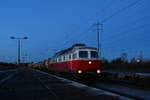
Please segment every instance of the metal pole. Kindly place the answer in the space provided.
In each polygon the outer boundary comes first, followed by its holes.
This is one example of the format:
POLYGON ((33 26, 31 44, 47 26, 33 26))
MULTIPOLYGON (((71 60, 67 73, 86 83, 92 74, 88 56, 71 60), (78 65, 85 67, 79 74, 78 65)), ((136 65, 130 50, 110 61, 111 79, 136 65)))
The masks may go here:
POLYGON ((98 21, 96 25, 97 37, 97 46, 99 58, 101 54, 100 53, 100 39, 99 38, 100 34, 99 29, 100 31, 99 27, 100 25, 98 21))
POLYGON ((97 46, 99 55, 100 57, 100 44, 99 33, 100 33, 99 30, 99 23, 97 23, 97 46))
POLYGON ((101 50, 100 37, 100 30, 103 31, 103 25, 98 22, 97 22, 96 26, 97 36, 97 44, 98 54, 100 58, 101 56, 101 50))
POLYGON ((20 39, 18 39, 18 63, 19 65, 21 61, 20 56, 20 39))

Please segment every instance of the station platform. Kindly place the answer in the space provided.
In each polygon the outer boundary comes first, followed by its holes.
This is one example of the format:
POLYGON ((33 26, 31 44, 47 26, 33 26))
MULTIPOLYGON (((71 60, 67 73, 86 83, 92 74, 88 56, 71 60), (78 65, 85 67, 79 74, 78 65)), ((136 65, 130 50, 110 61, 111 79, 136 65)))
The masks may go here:
POLYGON ((7 79, 1 83, 1 79, 0 82, 0 100, 131 100, 131 99, 115 94, 105 91, 91 87, 75 82, 62 78, 56 76, 40 71, 36 70, 20 69, 12 75, 6 77, 7 79))

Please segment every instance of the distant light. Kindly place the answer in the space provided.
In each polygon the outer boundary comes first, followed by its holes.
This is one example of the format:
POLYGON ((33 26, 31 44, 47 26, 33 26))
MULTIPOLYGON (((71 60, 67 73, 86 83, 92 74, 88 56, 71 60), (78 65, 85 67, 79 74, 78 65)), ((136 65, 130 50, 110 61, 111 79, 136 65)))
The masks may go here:
POLYGON ((100 73, 102 72, 99 70, 97 70, 98 75, 100 73))
POLYGON ((78 70, 78 73, 81 74, 83 72, 80 70, 78 70))
POLYGON ((141 61, 138 59, 135 61, 138 63, 141 61))

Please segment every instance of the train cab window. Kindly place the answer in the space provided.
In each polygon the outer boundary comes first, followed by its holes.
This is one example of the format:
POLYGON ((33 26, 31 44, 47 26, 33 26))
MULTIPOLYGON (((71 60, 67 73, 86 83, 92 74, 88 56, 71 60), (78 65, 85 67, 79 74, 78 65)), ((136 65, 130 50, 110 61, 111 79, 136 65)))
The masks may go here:
POLYGON ((82 58, 88 58, 88 51, 79 51, 79 57, 82 58))
POLYGON ((73 59, 76 59, 77 58, 77 54, 75 52, 73 55, 73 59))
POLYGON ((90 51, 91 57, 92 58, 98 58, 98 53, 95 51, 90 51))

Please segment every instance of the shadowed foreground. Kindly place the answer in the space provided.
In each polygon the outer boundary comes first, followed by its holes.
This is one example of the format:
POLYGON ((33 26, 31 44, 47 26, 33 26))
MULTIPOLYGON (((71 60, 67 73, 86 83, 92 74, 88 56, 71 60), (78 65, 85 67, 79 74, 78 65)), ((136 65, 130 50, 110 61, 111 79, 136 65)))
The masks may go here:
POLYGON ((111 95, 108 93, 103 92, 105 91, 99 90, 97 93, 93 91, 90 91, 90 89, 86 87, 83 87, 76 83, 76 85, 75 86, 71 85, 75 83, 71 83, 73 82, 63 80, 54 76, 45 74, 40 72, 26 69, 18 69, 14 70, 8 70, 10 71, 5 70, 3 73, 1 70, 0 75, 0 77, 2 76, 4 77, 0 78, 0 97, 1 100, 82 100, 80 99, 85 100, 118 100, 118 97, 116 96, 111 95))

